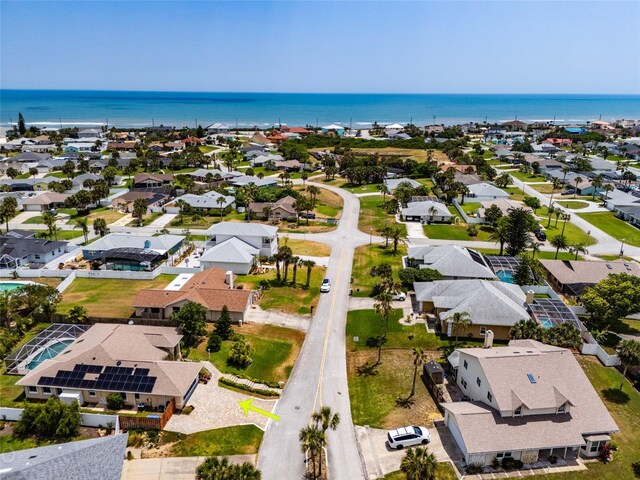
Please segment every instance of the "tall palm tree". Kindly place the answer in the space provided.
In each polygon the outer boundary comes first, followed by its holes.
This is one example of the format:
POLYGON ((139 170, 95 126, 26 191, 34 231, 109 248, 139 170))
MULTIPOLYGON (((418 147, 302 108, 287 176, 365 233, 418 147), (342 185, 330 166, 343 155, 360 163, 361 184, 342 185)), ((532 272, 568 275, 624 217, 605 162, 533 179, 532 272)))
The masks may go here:
POLYGON ((333 413, 331 407, 327 406, 322 406, 319 412, 314 412, 311 417, 313 421, 316 425, 324 433, 329 429, 336 430, 340 422, 340 417, 338 413, 333 413))
POLYGON ((563 212, 561 217, 563 221, 564 221, 563 226, 561 233, 563 236, 564 234, 567 223, 571 218, 571 216, 569 213, 565 213, 563 212))
MULTIPOLYGON (((217 205, 218 203, 219 208, 220 218, 222 219, 223 214, 223 210, 222 206, 225 202, 225 200, 223 196, 219 196, 216 200, 217 205)), ((208 173, 207 175, 209 175, 208 173)))
POLYGON ((400 226, 396 226, 391 228, 390 234, 390 238, 393 244, 393 252, 397 254, 399 243, 406 243, 406 239, 407 237, 404 229, 400 226))
POLYGON ((468 312, 462 311, 464 312, 454 312, 451 318, 452 328, 455 335, 455 340, 458 344, 458 338, 460 330, 464 330, 470 327, 472 324, 470 316, 468 312))
POLYGON ((505 243, 509 240, 510 229, 507 221, 501 218, 496 225, 489 237, 489 240, 500 244, 500 251, 499 255, 502 257, 505 243))
POLYGON ((602 175, 598 174, 593 178, 592 183, 593 190, 592 193, 592 200, 595 200, 595 196, 599 188, 602 188, 603 184, 603 179, 602 175))
POLYGON ((414 347, 412 352, 414 369, 413 380, 411 392, 410 397, 415 395, 416 384, 417 374, 418 368, 422 366, 427 361, 427 357, 425 352, 423 348, 418 347, 414 347))
POLYGON ((314 209, 315 208, 317 201, 317 197, 321 192, 320 188, 314 185, 310 185, 308 189, 307 190, 310 196, 312 205, 314 209))
POLYGON ((633 340, 622 340, 618 345, 617 349, 618 355, 624 368, 623 373, 623 380, 620 389, 621 391, 624 384, 624 380, 628 367, 640 365, 640 342, 633 340))
POLYGON ((315 424, 302 429, 299 434, 299 440, 301 444, 301 449, 304 454, 309 453, 312 466, 312 478, 317 478, 317 460, 322 461, 321 454, 322 449, 326 443, 326 436, 315 424))
POLYGON ((434 216, 437 212, 438 211, 436 207, 432 205, 429 209, 428 211, 429 215, 429 223, 432 223, 433 221, 434 216))
POLYGON ((567 174, 571 171, 569 167, 566 166, 562 168, 563 176, 562 182, 564 185, 566 178, 567 174))
POLYGON ((587 244, 583 242, 581 242, 570 245, 569 250, 570 252, 575 253, 575 260, 577 260, 579 254, 583 254, 588 255, 589 251, 585 248, 587 244))
POLYGON ((390 193, 388 186, 385 184, 383 183, 379 185, 378 184, 377 188, 383 195, 383 203, 386 203, 386 195, 390 193))
POLYGON ((529 244, 530 249, 531 247, 532 256, 532 260, 535 259, 535 254, 540 251, 540 247, 544 244, 534 241, 536 240, 532 240, 529 244))
POLYGON ((606 202, 608 198, 609 193, 615 190, 615 187, 611 184, 605 184, 604 187, 603 187, 606 193, 605 192, 604 202, 606 202))
POLYGON ((567 239, 564 235, 560 234, 555 236, 550 240, 550 244, 554 247, 556 248, 555 260, 556 258, 557 260, 559 253, 560 250, 567 250, 568 248, 568 244, 567 239))
POLYGON ((77 228, 76 227, 81 229, 84 237, 85 243, 89 242, 88 241, 88 235, 89 231, 88 218, 86 217, 80 217, 75 220, 75 227, 73 228, 77 228))
POLYGON ((579 176, 577 176, 574 180, 575 185, 574 198, 575 199, 577 195, 578 191, 578 185, 583 182, 583 178, 579 176))
POLYGON ((547 228, 549 228, 550 227, 551 219, 556 210, 556 208, 552 205, 551 204, 548 208, 548 219, 547 228))
POLYGON ((382 317, 380 334, 378 338, 378 354, 377 365, 381 365, 381 357, 382 345, 385 339, 389 316, 393 312, 392 303, 394 289, 390 288, 390 282, 382 282, 379 293, 374 297, 376 301, 374 307, 377 313, 382 317))
POLYGON ((409 448, 401 462, 400 469, 406 476, 406 480, 436 480, 437 465, 437 461, 434 454, 428 452, 426 447, 409 448))
POLYGON ((251 219, 251 209, 249 208, 249 204, 254 201, 258 193, 258 187, 253 183, 248 183, 244 188, 244 194, 246 199, 247 207, 247 219, 250 223, 251 219))
POLYGON ((303 189, 307 188, 306 187, 306 181, 309 177, 308 173, 307 173, 303 171, 300 176, 303 182, 303 189))
POLYGON ((297 270, 300 265, 301 260, 300 257, 296 256, 292 256, 290 261, 293 267, 292 282, 292 283, 295 287, 296 284, 297 272, 297 270))
POLYGON ((305 285, 305 288, 309 288, 310 283, 310 279, 312 270, 316 263, 312 260, 305 260, 301 263, 307 268, 307 273, 305 285))
POLYGON ((562 185, 562 184, 559 179, 555 178, 552 181, 552 188, 549 205, 548 207, 549 209, 553 208, 551 206, 553 201, 553 197, 555 190, 560 189, 562 185))

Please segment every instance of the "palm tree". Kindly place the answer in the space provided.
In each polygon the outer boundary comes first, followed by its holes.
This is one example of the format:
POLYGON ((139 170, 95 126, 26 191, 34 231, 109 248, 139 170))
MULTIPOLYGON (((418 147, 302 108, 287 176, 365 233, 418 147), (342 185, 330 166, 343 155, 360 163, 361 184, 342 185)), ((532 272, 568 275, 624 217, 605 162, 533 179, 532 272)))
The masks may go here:
POLYGON ((307 275, 305 284, 305 288, 309 288, 310 282, 311 273, 314 266, 315 266, 315 262, 312 260, 305 260, 301 263, 307 268, 307 275))
POLYGON ((530 249, 531 247, 532 256, 532 260, 535 259, 535 254, 540 251, 540 247, 544 244, 534 241, 536 240, 532 240, 529 244, 530 249))
POLYGON ((577 176, 574 180, 575 185, 576 185, 574 193, 574 199, 576 198, 578 191, 578 185, 583 182, 583 178, 579 176, 577 176))
POLYGON ((531 339, 543 341, 544 331, 538 323, 530 319, 522 319, 515 323, 509 332, 510 338, 518 340, 531 339))
POLYGON ((603 179, 602 175, 598 174, 593 178, 592 183, 593 192, 592 193, 592 200, 595 200, 595 196, 599 188, 602 188, 603 184, 603 179))
POLYGON ((489 236, 489 240, 500 244, 500 251, 499 255, 502 257, 505 243, 509 240, 510 229, 507 221, 501 218, 489 236))
POLYGON ((300 176, 303 182, 303 189, 307 188, 306 187, 306 181, 309 177, 308 173, 307 173, 303 171, 300 176))
POLYGON ((382 282, 379 293, 374 297, 376 301, 374 305, 375 310, 382 318, 380 334, 378 338, 378 354, 377 365, 381 365, 381 355, 382 345, 386 337, 387 326, 389 317, 393 310, 392 306, 393 292, 396 289, 389 288, 392 282, 382 282))
POLYGON ((429 209, 428 212, 430 217, 429 218, 429 223, 432 223, 433 221, 434 216, 437 212, 438 211, 436 207, 432 205, 429 209))
MULTIPOLYGON (((220 218, 222 219, 223 214, 223 210, 222 206, 225 202, 225 198, 223 196, 219 196, 218 198, 217 196, 216 202, 219 206, 219 208, 220 218)), ((207 175, 209 175, 208 173, 207 175)))
POLYGON ((250 223, 251 219, 251 214, 250 203, 254 201, 258 193, 258 187, 253 183, 248 183, 244 188, 244 194, 246 199, 247 207, 247 219, 250 223))
POLYGON ((324 434, 329 429, 335 431, 340 423, 340 417, 338 413, 333 413, 330 406, 322 406, 320 411, 312 413, 312 419, 315 423, 317 428, 321 428, 321 430, 324 434))
POLYGON ((196 468, 196 480, 210 480, 228 478, 231 467, 227 457, 220 458, 213 456, 208 458, 200 465, 196 468))
POLYGON ((564 235, 560 234, 555 236, 550 240, 550 244, 554 247, 556 248, 555 260, 556 258, 557 260, 559 253, 560 249, 565 250, 569 249, 567 239, 564 235))
POLYGON ((464 312, 454 312, 451 318, 452 328, 455 335, 455 340, 457 344, 458 342, 459 330, 464 330, 470 327, 472 324, 470 316, 468 312, 462 311, 464 312))
POLYGON ((379 185, 378 184, 377 188, 383 195, 383 203, 387 202, 386 201, 386 195, 390 193, 388 186, 385 184, 383 183, 379 185))
POLYGON ((393 246, 393 252, 397 254, 399 243, 406 243, 406 239, 407 237, 404 229, 399 226, 391 228, 390 232, 390 237, 388 237, 392 240, 393 246))
POLYGON ((320 188, 314 185, 310 185, 310 186, 307 190, 310 196, 313 208, 315 208, 317 200, 317 197, 321 192, 320 188))
POLYGON ((300 266, 301 261, 300 257, 296 256, 292 256, 290 261, 293 267, 292 282, 292 283, 295 287, 296 283, 297 273, 298 266, 300 266))
POLYGON ((77 228, 76 227, 81 229, 84 236, 85 243, 89 242, 88 241, 88 235, 89 231, 88 218, 86 217, 80 217, 75 220, 75 227, 73 228, 77 228))
POLYGON ((562 184, 559 179, 555 178, 552 181, 552 188, 549 205, 548 207, 549 209, 553 208, 551 206, 553 201, 553 197, 555 190, 561 188, 562 184))
POLYGON ((569 250, 570 252, 575 253, 575 260, 577 260, 579 254, 583 254, 588 255, 589 252, 586 248, 586 243, 582 242, 581 242, 570 245, 569 250))
POLYGON ((621 384, 620 391, 622 389, 627 370, 629 366, 636 366, 640 364, 640 342, 633 340, 622 340, 618 345, 617 349, 618 355, 624 368, 623 373, 623 380, 621 384))
POLYGON ((561 233, 563 236, 564 234, 567 222, 571 219, 571 215, 568 213, 563 213, 561 218, 564 221, 563 226, 561 233))
POLYGON ((604 202, 606 202, 608 198, 609 193, 615 190, 615 187, 611 184, 605 184, 604 187, 603 187, 606 193, 605 192, 604 202))
POLYGON ((548 208, 548 221, 547 228, 551 227, 550 226, 552 215, 555 213, 556 209, 553 205, 550 205, 548 208))
POLYGON ((427 447, 417 447, 408 449, 401 462, 400 469, 406 476, 406 480, 436 480, 437 465, 437 461, 434 454, 428 452, 427 447))
POLYGON ((423 348, 418 347, 414 347, 412 352, 413 358, 414 371, 412 387, 410 397, 414 396, 416 387, 417 372, 419 367, 426 363, 427 357, 423 348))
POLYGON ((556 207, 554 210, 554 214, 556 218, 555 224, 554 227, 557 227, 558 222, 561 217, 563 216, 563 212, 561 209, 556 207))
POLYGON ((565 166, 565 167, 562 168, 563 176, 562 182, 564 185, 566 178, 567 174, 571 171, 570 168, 565 166))
POLYGON ((299 440, 301 443, 301 449, 304 454, 309 452, 312 465, 312 478, 317 478, 317 467, 316 469, 318 455, 320 455, 320 463, 322 460, 320 451, 321 452, 326 443, 326 436, 317 426, 313 425, 302 429, 299 434, 299 440))

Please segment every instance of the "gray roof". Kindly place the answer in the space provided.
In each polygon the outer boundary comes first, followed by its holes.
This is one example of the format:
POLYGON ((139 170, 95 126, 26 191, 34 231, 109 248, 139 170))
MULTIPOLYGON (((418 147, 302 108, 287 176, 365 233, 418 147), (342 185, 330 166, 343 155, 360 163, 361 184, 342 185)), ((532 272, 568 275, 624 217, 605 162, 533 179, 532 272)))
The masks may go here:
POLYGON ((425 268, 431 268, 437 270, 445 277, 472 278, 478 278, 495 279, 496 277, 489 266, 478 252, 456 245, 448 245, 444 246, 409 246, 408 253, 409 258, 419 260, 425 268))
POLYGON ((441 280, 432 282, 415 282, 414 287, 417 301, 426 302, 432 302, 437 309, 445 310, 439 314, 440 319, 447 320, 456 312, 467 312, 470 317, 472 324, 483 325, 513 326, 516 322, 522 319, 529 319, 530 315, 524 307, 526 296, 519 286, 502 282, 482 280, 441 280))
POLYGON ((446 206, 442 203, 429 200, 422 202, 412 202, 408 203, 406 208, 402 208, 401 212, 403 216, 431 216, 430 210, 432 207, 436 209, 433 216, 447 217, 451 217, 452 215, 446 206))
POLYGON ((0 235, 0 255, 8 255, 14 258, 22 258, 34 254, 45 254, 60 249, 66 252, 67 242, 43 239, 29 238, 22 238, 18 236, 14 236, 0 235))
POLYGON ((83 250, 88 251, 104 251, 116 248, 145 248, 162 253, 172 249, 185 239, 179 235, 168 235, 151 236, 137 235, 126 233, 112 233, 84 247, 83 250))
POLYGON ((125 456, 128 434, 119 434, 111 436, 52 445, 48 446, 9 452, 0 455, 0 475, 3 480, 49 480, 54 479, 77 480, 84 480, 90 478, 94 480, 120 480, 125 456))
POLYGON ((213 247, 205 252, 200 258, 200 262, 208 262, 231 263, 247 264, 253 262, 254 257, 259 253, 259 250, 237 238, 233 237, 213 247))
MULTIPOLYGON (((467 186, 471 194, 479 197, 486 196, 501 198, 508 198, 509 194, 503 190, 495 186, 488 183, 478 183, 467 186)), ((470 194, 467 198, 471 198, 470 194)))
POLYGON ((414 180, 407 178, 396 178, 392 179, 384 179, 384 183, 388 188, 391 191, 395 190, 401 183, 407 183, 411 185, 411 187, 416 188, 420 187, 421 185, 420 183, 414 180))
POLYGON ((214 225, 205 232, 210 235, 226 235, 238 237, 247 236, 272 237, 276 234, 278 229, 277 227, 254 222, 252 223, 230 222, 221 222, 214 225))
POLYGON ((237 186, 242 186, 247 185, 252 183, 259 187, 264 186, 269 186, 277 184, 278 180, 277 178, 265 177, 261 179, 255 176, 242 175, 231 179, 229 181, 232 185, 237 186))
POLYGON ((186 203, 195 208, 220 209, 224 209, 235 202, 235 198, 232 196, 225 196, 213 190, 202 195, 188 194, 182 195, 171 202, 174 204, 179 200, 185 201, 186 203), (224 201, 222 204, 218 203, 218 198, 222 198, 224 201))

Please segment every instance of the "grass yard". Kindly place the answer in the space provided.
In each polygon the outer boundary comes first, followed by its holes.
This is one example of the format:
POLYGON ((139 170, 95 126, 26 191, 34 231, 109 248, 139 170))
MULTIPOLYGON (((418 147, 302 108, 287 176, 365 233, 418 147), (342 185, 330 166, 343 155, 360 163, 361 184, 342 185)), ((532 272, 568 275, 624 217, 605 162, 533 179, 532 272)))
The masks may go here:
POLYGON ((557 202, 560 206, 571 209, 581 209, 585 208, 589 206, 589 204, 590 203, 579 200, 571 201, 559 201, 557 202))
MULTIPOLYGON (((342 197, 336 193, 327 189, 321 188, 319 193, 316 198, 317 202, 316 208, 312 211, 319 217, 330 218, 339 218, 341 215, 344 203, 342 197)), ((305 196, 308 196, 302 186, 295 186, 294 189, 300 192, 305 196)))
POLYGON ((490 241, 489 239, 492 229, 488 226, 478 226, 477 230, 478 234, 474 237, 470 236, 467 230, 467 225, 439 224, 423 225, 426 236, 433 239, 444 239, 468 241, 490 241))
POLYGON ((58 308, 59 313, 67 313, 73 306, 84 306, 87 310, 89 316, 112 318, 128 318, 133 314, 134 310, 131 304, 139 289, 154 288, 162 289, 174 279, 175 275, 159 275, 155 280, 94 279, 88 278, 76 278, 63 294, 63 298, 58 308))
POLYGON ((41 215, 37 215, 39 216, 36 216, 29 218, 22 223, 24 224, 44 224, 43 222, 43 218, 41 215))
MULTIPOLYGON (((436 477, 434 477, 438 480, 457 480, 457 477, 453 467, 452 467, 450 463, 445 462, 441 462, 437 464, 436 477)), ((382 480, 406 480, 406 475, 400 471, 396 471, 388 474, 382 480)))
MULTIPOLYGON (((306 267, 298 268, 297 277, 295 286, 290 283, 283 286, 273 285, 267 290, 263 292, 258 303, 264 309, 276 309, 284 312, 298 314, 310 314, 310 307, 316 307, 318 302, 320 291, 319 292, 320 283, 324 277, 325 267, 316 266, 312 270, 309 290, 303 287, 306 282, 307 272, 306 267)), ((262 280, 267 280, 275 282, 277 272, 273 269, 267 273, 256 275, 248 275, 238 276, 236 283, 243 284, 252 289, 258 289, 259 285, 262 280)), ((290 266, 288 279, 291 283, 292 275, 292 269, 290 266)))
POLYGON ((360 198, 360 212, 358 224, 359 229, 366 233, 372 233, 376 234, 386 226, 401 226, 406 236, 406 227, 402 224, 395 223, 395 216, 387 213, 383 206, 383 195, 366 197, 360 198))
POLYGON ((108 225, 122 218, 125 215, 114 209, 105 207, 101 207, 99 208, 93 209, 88 212, 84 212, 84 214, 79 214, 76 209, 62 209, 58 210, 58 214, 66 214, 70 216, 66 224, 74 224, 75 220, 81 218, 85 218, 88 220, 90 228, 96 218, 103 218, 108 225))
POLYGON ((529 183, 530 182, 545 182, 545 177, 541 175, 537 175, 530 173, 525 173, 518 170, 509 173, 519 180, 529 183))
POLYGON ((208 153, 219 149, 219 147, 212 146, 208 145, 201 145, 197 148, 203 153, 208 153))
POLYGON ((577 214, 582 218, 611 236, 621 241, 623 238, 625 243, 634 246, 640 246, 640 229, 636 228, 624 221, 614 216, 613 212, 597 212, 595 213, 591 213, 577 214))
POLYGON ((578 360, 592 384, 602 399, 621 431, 613 435, 612 439, 618 446, 618 450, 613 453, 613 459, 609 464, 604 464, 599 461, 588 463, 588 473, 582 472, 572 472, 552 475, 548 477, 557 480, 583 480, 588 478, 602 480, 631 480, 640 476, 640 431, 637 427, 640 416, 640 394, 633 388, 628 380, 624 378, 624 386, 622 392, 619 391, 623 378, 620 372, 614 368, 603 367, 595 357, 587 356, 577 356, 578 360))
POLYGON ((392 247, 385 249, 383 245, 375 244, 373 245, 366 245, 356 248, 354 255, 352 275, 353 281, 350 287, 353 291, 353 296, 358 297, 364 297, 369 296, 374 285, 378 283, 379 279, 371 276, 369 272, 373 266, 383 263, 387 263, 391 264, 395 275, 402 267, 402 256, 406 254, 407 250, 405 245, 400 245, 396 254, 394 254, 392 247))
POLYGON ((509 186, 503 189, 503 190, 507 192, 510 196, 509 199, 515 201, 523 201, 525 196, 522 191, 522 187, 511 186, 509 186))
POLYGON ((547 235, 548 240, 550 240, 555 236, 561 234, 564 227, 564 234, 567 238, 568 244, 584 243, 587 245, 592 245, 596 243, 596 240, 570 221, 566 222, 566 226, 564 226, 565 222, 560 219, 556 223, 556 217, 552 213, 550 225, 547 227, 549 220, 547 207, 546 206, 536 210, 536 214, 539 218, 539 221, 547 235))
POLYGON ((180 435, 181 439, 170 448, 170 456, 183 457, 199 456, 253 454, 257 453, 259 447, 263 436, 263 431, 254 425, 243 425, 204 431, 184 436, 180 435))
MULTIPOLYGON (((305 334, 301 331, 275 326, 259 324, 245 324, 241 327, 233 326, 234 331, 245 336, 253 351, 251 356, 254 362, 244 370, 227 364, 227 359, 232 342, 224 341, 220 351, 211 353, 211 361, 221 372, 244 375, 253 378, 271 382, 286 381, 291 371, 302 346, 305 334)), ((207 342, 205 340, 189 352, 188 358, 198 361, 208 359, 207 342)), ((213 326, 209 324, 208 329, 212 330, 213 326)))
MULTIPOLYGON (((75 229, 73 230, 57 230, 55 237, 56 240, 70 240, 78 238, 83 236, 82 229, 75 229)), ((47 230, 41 230, 37 233, 47 233, 47 230)))
MULTIPOLYGON (((465 203, 460 205, 460 206, 464 212, 468 215, 472 213, 476 213, 478 209, 482 207, 481 203, 469 202, 470 203, 465 202, 465 203)), ((459 213, 456 208, 456 214, 460 214, 459 213)))
POLYGON ((307 240, 292 239, 285 236, 281 237, 279 242, 280 246, 286 245, 290 247, 294 255, 311 256, 323 257, 331 255, 331 249, 328 244, 307 240))
POLYGON ((546 194, 551 194, 551 193, 553 189, 553 185, 550 183, 545 183, 543 184, 536 184, 530 185, 531 187, 541 193, 546 194))

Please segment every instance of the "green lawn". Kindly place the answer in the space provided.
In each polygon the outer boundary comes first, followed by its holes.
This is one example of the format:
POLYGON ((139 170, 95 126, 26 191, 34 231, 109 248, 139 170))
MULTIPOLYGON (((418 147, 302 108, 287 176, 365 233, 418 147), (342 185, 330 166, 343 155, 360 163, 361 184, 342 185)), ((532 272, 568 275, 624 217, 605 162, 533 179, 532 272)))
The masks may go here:
POLYGON ((26 438, 19 438, 13 435, 2 435, 0 438, 0 454, 15 451, 51 445, 65 442, 83 440, 90 438, 91 437, 81 436, 75 437, 71 439, 41 440, 28 437, 26 438))
MULTIPOLYGON (((304 284, 306 283, 307 271, 306 267, 298 268, 296 282, 296 286, 290 284, 279 286, 273 285, 268 290, 264 291, 260 299, 259 304, 263 309, 275 309, 290 313, 305 314, 310 313, 310 306, 316 307, 318 301, 320 292, 319 291, 320 284, 324 276, 325 268, 317 266, 312 269, 310 285, 309 289, 304 288, 304 284)), ((254 289, 258 289, 261 280, 275 281, 276 277, 275 269, 266 273, 258 275, 242 275, 238 277, 236 282, 247 285, 247 287, 254 289)), ((292 267, 290 267, 288 281, 291 282, 292 278, 292 267)))
POLYGON ((242 425, 238 426, 217 429, 200 432, 185 436, 175 444, 171 448, 170 452, 171 456, 184 457, 217 455, 215 456, 246 454, 253 454, 257 453, 264 432, 254 425, 242 425))
POLYGON ((589 204, 590 203, 579 200, 572 200, 568 201, 559 201, 557 202, 560 206, 571 209, 580 209, 585 208, 589 206, 589 204))
POLYGON ((640 393, 633 389, 629 381, 625 379, 623 391, 619 391, 620 386, 623 379, 621 373, 614 368, 608 368, 601 365, 595 357, 583 356, 578 356, 578 360, 592 384, 601 397, 621 431, 612 436, 612 441, 617 444, 618 450, 613 453, 613 460, 606 465, 598 461, 587 464, 588 472, 575 472, 556 474, 549 477, 555 480, 583 480, 587 478, 602 480, 631 480, 640 476, 640 431, 637 427, 640 416, 640 393))
POLYGON ((512 185, 507 187, 502 190, 506 191, 510 196, 509 199, 515 201, 523 201, 524 199, 524 195, 521 187, 517 187, 512 185))
POLYGON ((547 207, 545 206, 536 211, 539 221, 547 235, 548 240, 550 240, 555 236, 561 234, 564 227, 564 233, 564 234, 569 244, 584 243, 587 245, 593 245, 597 241, 570 221, 566 222, 566 228, 564 226, 565 222, 560 219, 556 223, 556 217, 552 214, 549 227, 547 227, 549 220, 547 207))
MULTIPOLYGON (((482 207, 481 203, 469 202, 465 202, 465 203, 460 205, 460 206, 464 212, 468 215, 472 213, 476 213, 478 209, 482 207)), ((456 214, 459 214, 459 213, 456 208, 456 214)))
MULTIPOLYGON (((442 462, 437 464, 436 480, 457 480, 457 477, 453 467, 452 467, 450 463, 442 462)), ((406 480, 406 475, 400 471, 396 471, 388 474, 383 477, 383 480, 406 480)))
POLYGON ((43 224, 43 218, 40 214, 39 216, 32 217, 23 222, 23 224, 43 224))
POLYGON ((595 213, 591 213, 577 214, 582 218, 586 220, 596 227, 615 238, 621 241, 624 239, 625 244, 636 246, 640 246, 640 230, 632 226, 628 223, 614 216, 613 212, 597 212, 595 213))
MULTIPOLYGON (((241 327, 235 326, 233 331, 245 336, 247 343, 251 346, 253 351, 251 355, 253 362, 246 370, 226 363, 232 342, 224 341, 220 352, 211 352, 210 360, 221 372, 242 375, 255 379, 271 382, 286 381, 304 340, 304 333, 299 331, 275 326, 256 324, 248 324, 241 327)), ((208 342, 204 341, 195 348, 190 350, 188 358, 198 361, 207 360, 209 356, 206 350, 208 342)))
POLYGON ((370 276, 370 271, 373 266, 383 263, 389 263, 392 267, 395 275, 402 267, 401 257, 406 254, 406 246, 400 245, 397 253, 394 254, 391 247, 385 249, 383 245, 376 244, 361 246, 355 250, 354 255, 352 275, 353 281, 350 287, 355 297, 365 297, 370 295, 372 287, 379 282, 379 278, 370 276))
POLYGON ((531 187, 541 193, 546 194, 551 194, 551 193, 553 189, 553 185, 550 183, 545 183, 543 184, 537 184, 531 185, 531 187))
MULTIPOLYGON (((406 235, 406 227, 402 224, 396 224, 394 216, 387 213, 383 207, 383 195, 377 196, 360 197, 360 213, 358 225, 359 229, 364 232, 376 234, 382 229, 387 226, 398 226, 403 229, 406 235)), ((387 200, 392 197, 387 196, 387 200)))
POLYGON ((432 224, 430 225, 424 225, 424 230, 427 237, 434 239, 444 239, 470 241, 490 241, 489 238, 491 234, 492 228, 488 226, 478 226, 477 230, 478 234, 474 237, 470 236, 467 230, 467 225, 432 224))
POLYGON ((514 172, 510 172, 510 174, 521 181, 524 181, 528 183, 531 182, 543 182, 545 181, 545 177, 541 175, 537 175, 530 173, 524 173, 520 171, 512 171, 514 172))
POLYGON ((90 316, 113 318, 129 318, 133 313, 132 301, 139 290, 147 288, 153 288, 162 289, 174 279, 175 275, 160 275, 153 280, 94 279, 90 278, 76 278, 63 294, 63 298, 58 308, 58 313, 67 313, 73 306, 84 306, 90 316))

